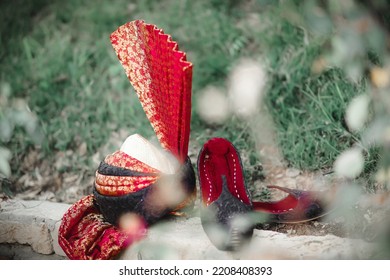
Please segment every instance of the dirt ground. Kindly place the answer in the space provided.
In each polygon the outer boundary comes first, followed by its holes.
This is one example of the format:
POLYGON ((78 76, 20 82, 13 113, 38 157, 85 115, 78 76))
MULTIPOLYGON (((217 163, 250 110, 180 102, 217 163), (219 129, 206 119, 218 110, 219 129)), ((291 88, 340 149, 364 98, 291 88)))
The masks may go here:
MULTIPOLYGON (((389 198, 387 194, 365 195, 354 194, 353 192, 347 193, 341 201, 338 196, 343 192, 343 188, 348 188, 348 183, 336 177, 332 170, 321 170, 314 172, 302 171, 288 166, 277 146, 276 136, 273 130, 272 120, 264 109, 258 119, 262 121, 257 124, 262 135, 257 137, 265 180, 259 181, 256 189, 260 189, 269 185, 274 185, 303 190, 320 192, 323 196, 328 208, 329 214, 317 220, 294 224, 263 224, 258 226, 259 229, 271 230, 285 233, 291 235, 312 235, 317 236, 331 234, 342 237, 359 238, 369 241, 373 241, 377 238, 386 216, 389 212, 387 208, 381 206, 389 204, 389 198)), ((272 200, 278 200, 287 195, 279 191, 272 192, 272 200)))

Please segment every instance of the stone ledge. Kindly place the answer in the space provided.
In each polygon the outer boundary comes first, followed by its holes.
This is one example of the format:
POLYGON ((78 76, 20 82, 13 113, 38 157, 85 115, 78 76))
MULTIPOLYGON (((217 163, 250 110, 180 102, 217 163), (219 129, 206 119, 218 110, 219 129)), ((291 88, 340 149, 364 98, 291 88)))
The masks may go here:
POLYGON ((57 240, 57 231, 64 212, 71 206, 67 204, 42 201, 5 200, 0 203, 0 243, 19 244, 25 244, 30 245, 33 250, 38 253, 49 255, 54 253, 61 256, 65 256, 64 252, 59 246, 57 240))
POLYGON ((5 244, 0 244, 0 260, 56 260, 64 260, 68 259, 64 256, 60 256, 56 254, 42 254, 38 253, 32 249, 32 247, 28 245, 14 244, 7 244, 3 243, 5 244))
POLYGON ((194 217, 186 220, 175 220, 154 226, 149 232, 147 238, 126 250, 121 257, 121 259, 232 259, 368 259, 372 258, 375 249, 374 244, 365 242, 363 240, 343 238, 332 235, 318 236, 290 236, 286 234, 272 231, 262 230, 255 230, 251 241, 245 249, 238 253, 227 252, 219 251, 211 244, 203 230, 199 217, 194 217))
MULTIPOLYGON (((248 247, 240 253, 234 253, 219 251, 212 245, 203 230, 199 217, 186 218, 177 218, 162 222, 150 228, 146 238, 123 252, 119 258, 124 259, 368 259, 372 257, 374 250, 374 244, 359 240, 341 238, 333 235, 319 236, 291 236, 281 233, 263 230, 255 230, 254 235, 248 247)), ((71 205, 42 201, 32 201, 9 200, 0 202, 0 244, 0 257, 24 259, 60 259, 65 256, 57 241, 59 227, 63 214, 71 205), (17 244, 28 244, 23 246, 17 244)))

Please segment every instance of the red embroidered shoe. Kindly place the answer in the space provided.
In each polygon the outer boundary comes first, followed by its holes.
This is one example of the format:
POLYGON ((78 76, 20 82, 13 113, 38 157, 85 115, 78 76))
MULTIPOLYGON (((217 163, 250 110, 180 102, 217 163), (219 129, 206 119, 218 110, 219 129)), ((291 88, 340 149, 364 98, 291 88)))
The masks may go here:
POLYGON ((323 193, 319 192, 307 191, 276 186, 266 186, 271 189, 277 189, 288 194, 286 197, 279 201, 263 202, 252 202, 254 211, 261 212, 268 214, 267 222, 282 223, 302 223, 320 218, 328 213, 325 208, 324 197, 323 193))
POLYGON ((267 222, 288 223, 298 223, 316 219, 326 214, 323 204, 321 193, 291 189, 275 186, 268 186, 282 191, 288 194, 284 199, 274 202, 253 202, 245 184, 243 168, 239 154, 235 148, 228 140, 221 138, 214 138, 205 143, 199 155, 198 162, 198 173, 201 192, 201 213, 202 225, 211 242, 219 249, 224 250, 234 250, 240 248, 245 240, 247 240, 252 234, 253 228, 257 221, 249 219, 254 215, 247 215, 255 212, 268 215, 267 222))
POLYGON ((221 138, 213 138, 204 144, 198 158, 198 173, 201 192, 202 207, 201 208, 201 219, 202 225, 211 242, 220 250, 238 250, 253 235, 253 223, 251 223, 247 215, 252 209, 252 204, 250 195, 245 185, 243 171, 239 154, 233 145, 225 139, 221 138))

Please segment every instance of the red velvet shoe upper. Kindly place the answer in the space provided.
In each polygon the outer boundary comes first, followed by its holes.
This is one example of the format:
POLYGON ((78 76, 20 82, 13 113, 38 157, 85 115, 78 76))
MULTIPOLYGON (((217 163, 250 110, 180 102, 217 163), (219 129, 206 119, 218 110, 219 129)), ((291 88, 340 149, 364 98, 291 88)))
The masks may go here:
POLYGON ((268 186, 268 188, 277 189, 286 193, 286 197, 278 201, 263 202, 261 201, 252 201, 249 193, 245 185, 244 174, 239 154, 233 145, 228 140, 221 138, 213 138, 205 143, 198 159, 198 171, 201 188, 201 195, 203 206, 207 207, 214 202, 220 197, 222 190, 222 176, 226 177, 226 181, 230 194, 237 198, 244 204, 252 207, 252 210, 268 214, 268 222, 293 223, 302 222, 318 218, 325 214, 323 202, 321 200, 321 194, 315 192, 291 189, 277 186, 268 186))
POLYGON ((198 163, 199 181, 200 179, 202 200, 205 206, 209 205, 219 197, 222 191, 222 175, 226 176, 227 185, 231 194, 247 205, 251 204, 250 196, 246 188, 244 178, 240 156, 234 146, 227 140, 223 138, 213 138, 206 143, 205 143, 199 156, 198 163))

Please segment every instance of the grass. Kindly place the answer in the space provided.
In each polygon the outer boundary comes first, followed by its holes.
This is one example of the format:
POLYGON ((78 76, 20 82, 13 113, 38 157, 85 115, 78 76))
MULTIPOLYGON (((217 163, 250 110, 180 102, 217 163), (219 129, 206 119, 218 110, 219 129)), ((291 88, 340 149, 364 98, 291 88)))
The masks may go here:
MULTIPOLYGON (((82 143, 87 143, 87 153, 69 167, 75 170, 85 165, 89 166, 92 174, 95 168, 89 158, 108 141, 112 133, 121 129, 127 130, 129 135, 136 132, 150 138, 153 132, 109 42, 109 34, 119 26, 128 21, 141 18, 162 28, 176 40, 194 64, 193 92, 195 101, 200 90, 209 85, 225 86, 227 77, 233 65, 240 57, 247 56, 255 57, 262 56, 266 59, 270 83, 266 102, 275 121, 279 143, 288 162, 293 166, 304 169, 314 170, 331 167, 336 155, 356 142, 357 138, 346 129, 343 119, 345 109, 350 99, 365 89, 350 83, 340 70, 331 69, 320 75, 314 75, 310 70, 327 40, 309 36, 305 30, 283 19, 273 6, 259 6, 257 2, 219 1, 173 1, 133 1, 131 5, 126 0, 106 1, 50 1, 46 0, 28 1, 15 0, 0 2, 1 33, 0 68, 0 82, 10 84, 12 91, 11 99, 24 98, 32 111, 36 113, 45 137, 41 145, 37 146, 23 129, 16 129, 10 142, 4 143, 13 153, 12 168, 15 178, 27 171, 20 168, 24 158, 32 150, 37 150, 46 158, 54 162, 57 152, 76 151, 82 143), (248 12, 261 14, 259 29, 245 28, 248 12)), ((259 178, 258 170, 259 160, 248 124, 237 119, 233 116, 222 126, 209 126, 193 111, 191 139, 201 145, 210 137, 217 136, 228 138, 241 150, 248 154, 246 165, 251 181, 259 178)))
MULTIPOLYGON (((332 68, 325 71, 320 74, 316 74, 312 72, 313 63, 320 57, 321 49, 325 46, 326 38, 319 38, 311 37, 307 30, 296 26, 280 17, 278 21, 269 21, 265 31, 254 38, 263 49, 268 63, 270 83, 266 101, 275 122, 279 144, 286 159, 292 166, 307 170, 327 169, 331 167, 336 157, 343 151, 358 141, 358 137, 349 132, 344 120, 344 116, 347 105, 353 97, 364 92, 364 85, 356 85, 349 81, 342 71, 332 68)), ((278 16, 271 13, 270 17, 278 16)))
MULTIPOLYGON (((110 5, 97 5, 90 11, 92 5, 87 2, 74 1, 64 2, 41 1, 42 7, 34 12, 35 6, 25 6, 24 1, 16 1, 19 5, 17 10, 21 16, 31 23, 18 26, 8 25, 9 29, 3 31, 14 40, 6 45, 7 52, 2 57, 1 81, 11 84, 13 98, 26 98, 32 111, 37 114, 45 135, 41 150, 47 157, 54 156, 56 151, 76 150, 83 142, 87 143, 88 155, 91 155, 107 141, 110 134, 120 128, 128 129, 130 135, 136 131, 150 137, 153 133, 143 115, 142 109, 126 79, 109 42, 108 35, 117 27, 118 23, 127 20, 127 14, 121 9, 110 10, 110 5), (105 12, 102 20, 98 19, 102 8, 105 12), (31 17, 25 17, 28 13, 36 14, 31 17), (27 32, 26 26, 32 26, 27 32), (127 120, 137 120, 132 123, 127 120)), ((34 145, 22 131, 17 131, 9 144, 15 156, 16 161, 13 167, 17 173, 18 163, 34 145)), ((126 0, 117 5, 125 6, 126 0)), ((8 19, 12 22, 16 19, 8 19)))
MULTIPOLYGON (((270 21, 267 31, 256 38, 262 40, 258 43, 265 48, 271 78, 266 102, 275 122, 279 144, 284 156, 291 166, 306 170, 331 170, 334 162, 338 155, 345 150, 355 145, 362 147, 365 151, 366 162, 363 174, 360 178, 369 190, 373 190, 373 179, 380 156, 378 147, 364 147, 360 140, 360 135, 349 130, 344 118, 346 109, 353 97, 366 93, 366 77, 357 83, 351 81, 341 69, 328 67, 319 73, 313 72, 313 66, 321 57, 323 49, 327 47, 331 36, 313 36, 306 30, 282 18, 278 21, 270 21)), ((271 13, 271 17, 276 15, 271 13)))

